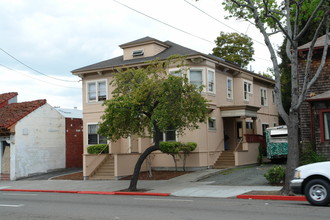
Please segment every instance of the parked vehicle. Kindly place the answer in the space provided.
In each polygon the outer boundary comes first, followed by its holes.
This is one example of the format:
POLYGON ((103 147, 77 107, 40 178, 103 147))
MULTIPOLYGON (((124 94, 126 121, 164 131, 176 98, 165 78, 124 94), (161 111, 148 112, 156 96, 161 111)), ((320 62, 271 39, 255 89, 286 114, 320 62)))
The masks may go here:
POLYGON ((292 191, 296 194, 304 194, 309 202, 313 205, 320 206, 327 206, 330 202, 330 161, 325 162, 320 162, 301 166, 295 169, 294 179, 291 182, 290 186, 292 191))
POLYGON ((271 160, 286 158, 288 153, 288 138, 287 140, 288 133, 287 126, 278 126, 276 127, 271 127, 266 129, 266 136, 267 154, 267 158, 271 160))

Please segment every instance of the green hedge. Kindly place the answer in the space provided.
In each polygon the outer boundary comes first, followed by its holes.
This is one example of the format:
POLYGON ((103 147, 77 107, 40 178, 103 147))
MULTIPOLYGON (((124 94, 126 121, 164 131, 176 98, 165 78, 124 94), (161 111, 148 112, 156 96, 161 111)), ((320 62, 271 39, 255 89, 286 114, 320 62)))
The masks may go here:
POLYGON ((90 154, 108 153, 109 153, 109 148, 107 144, 98 144, 96 145, 92 145, 87 147, 87 152, 90 154))

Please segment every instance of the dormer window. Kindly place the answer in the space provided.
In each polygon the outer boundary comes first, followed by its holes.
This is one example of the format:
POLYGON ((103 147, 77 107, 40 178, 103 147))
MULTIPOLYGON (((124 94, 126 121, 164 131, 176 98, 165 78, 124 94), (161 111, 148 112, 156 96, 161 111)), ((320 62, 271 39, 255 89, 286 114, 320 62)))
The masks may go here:
POLYGON ((132 52, 132 56, 135 57, 143 56, 144 55, 144 51, 142 50, 135 50, 132 52))

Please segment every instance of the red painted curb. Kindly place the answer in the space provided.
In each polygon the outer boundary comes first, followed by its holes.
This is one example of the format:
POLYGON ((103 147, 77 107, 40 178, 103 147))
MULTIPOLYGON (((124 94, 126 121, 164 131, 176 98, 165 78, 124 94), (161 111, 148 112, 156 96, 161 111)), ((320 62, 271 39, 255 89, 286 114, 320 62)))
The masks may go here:
POLYGON ((74 191, 56 190, 37 190, 19 189, 0 189, 0 191, 22 192, 37 192, 56 193, 64 193, 83 194, 88 194, 107 195, 126 195, 145 196, 169 196, 172 194, 168 193, 157 193, 139 192, 115 192, 97 191, 74 191))
POLYGON ((294 201, 307 201, 305 197, 303 196, 290 196, 272 195, 238 195, 237 198, 240 199, 248 199, 265 200, 277 200, 294 201))
POLYGON ((156 193, 140 192, 114 192, 114 195, 134 195, 149 196, 170 196, 170 193, 156 193))

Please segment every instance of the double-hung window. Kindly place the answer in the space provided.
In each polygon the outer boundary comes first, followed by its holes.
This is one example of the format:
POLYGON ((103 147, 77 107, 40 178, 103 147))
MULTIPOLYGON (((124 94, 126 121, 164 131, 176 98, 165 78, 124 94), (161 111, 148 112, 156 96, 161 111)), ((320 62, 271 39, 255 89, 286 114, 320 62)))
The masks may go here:
POLYGON ((95 81, 87 82, 87 102, 97 102, 106 100, 107 96, 106 81, 107 80, 103 80, 101 81, 95 81))
POLYGON ((170 128, 164 132, 162 132, 160 136, 160 140, 161 142, 164 141, 174 141, 178 140, 176 138, 176 130, 170 128))
POLYGON ((320 111, 320 115, 321 137, 321 141, 324 142, 330 142, 330 110, 328 109, 326 110, 322 110, 320 111))
POLYGON ((244 80, 244 86, 243 84, 244 94, 244 100, 249 101, 249 96, 252 95, 252 82, 250 81, 244 80))
POLYGON ((262 106, 266 106, 268 105, 267 94, 267 89, 265 88, 261 88, 260 90, 261 104, 262 106))
POLYGON ((197 88, 201 88, 199 87, 203 86, 203 70, 201 69, 190 69, 189 72, 189 78, 190 84, 192 84, 196 85, 197 88))
POLYGON ((227 80, 227 98, 229 99, 233 99, 233 79, 228 77, 227 80))
POLYGON ((213 93, 215 93, 216 89, 215 91, 215 74, 214 70, 209 69, 207 70, 208 76, 207 74, 208 80, 208 92, 213 93))
POLYGON ((88 127, 88 145, 101 144, 107 144, 107 138, 98 134, 97 132, 98 128, 98 125, 96 124, 89 124, 88 127))

